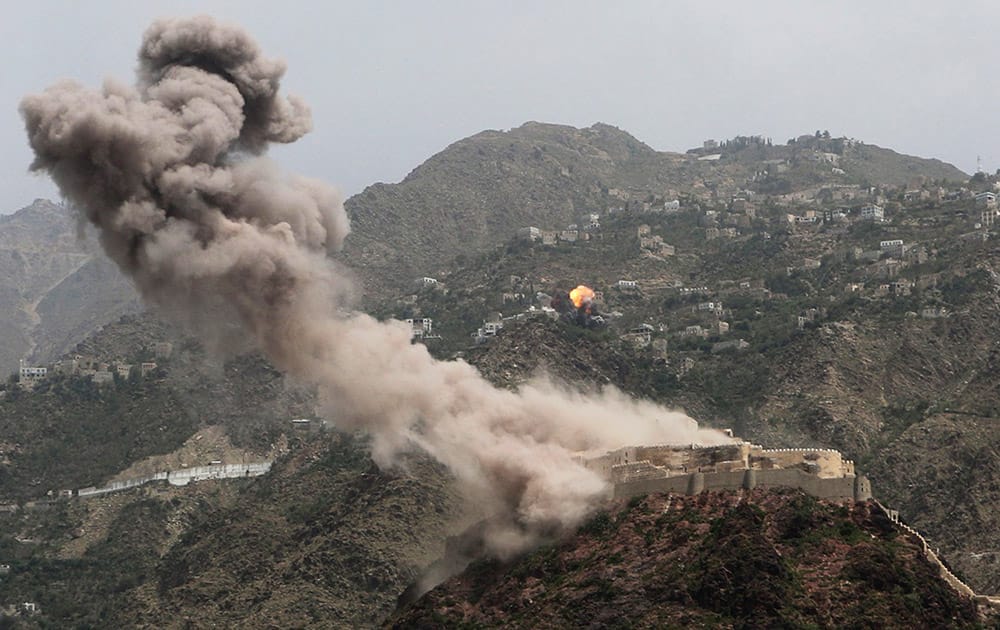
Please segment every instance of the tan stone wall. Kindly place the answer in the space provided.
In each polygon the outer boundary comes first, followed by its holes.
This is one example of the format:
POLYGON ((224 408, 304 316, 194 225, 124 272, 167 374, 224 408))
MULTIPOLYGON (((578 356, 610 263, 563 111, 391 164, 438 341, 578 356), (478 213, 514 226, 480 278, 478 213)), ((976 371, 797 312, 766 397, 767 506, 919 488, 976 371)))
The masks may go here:
POLYGON ((710 447, 665 445, 625 447, 594 458, 582 460, 584 465, 615 483, 644 479, 683 476, 693 472, 714 473, 737 473, 750 469, 765 471, 793 470, 821 479, 853 479, 855 475, 854 462, 844 459, 839 451, 829 449, 767 449, 745 442, 710 447))
POLYGON ((725 470, 745 469, 750 446, 746 442, 729 445, 705 447, 649 446, 635 448, 635 460, 643 460, 657 466, 663 466, 675 471, 690 472, 699 470, 708 471, 716 471, 720 466, 725 470))
MULTIPOLYGON (((824 499, 854 499, 854 477, 834 478, 820 478, 799 469, 755 470, 755 485, 759 488, 789 487, 802 489, 809 494, 824 499)), ((643 479, 615 484, 614 493, 615 498, 628 497, 656 492, 666 492, 687 493, 691 477, 699 473, 693 474, 656 479, 643 479)), ((745 470, 736 472, 703 473, 703 486, 705 490, 738 490, 744 487, 745 470)))
POLYGON ((779 469, 800 468, 806 472, 810 472, 821 478, 836 478, 854 474, 853 462, 846 463, 839 451, 828 449, 763 449, 755 446, 750 453, 750 459, 751 467, 765 469, 779 469))

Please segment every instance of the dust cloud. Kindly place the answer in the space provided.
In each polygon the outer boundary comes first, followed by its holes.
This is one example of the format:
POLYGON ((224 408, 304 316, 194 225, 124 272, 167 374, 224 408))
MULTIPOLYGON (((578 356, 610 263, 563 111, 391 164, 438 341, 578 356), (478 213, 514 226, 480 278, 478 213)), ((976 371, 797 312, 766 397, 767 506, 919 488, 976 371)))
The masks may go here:
POLYGON ((514 392, 493 387, 464 361, 436 362, 421 344, 410 344, 410 330, 402 322, 381 322, 350 309, 351 280, 327 255, 341 248, 350 226, 339 195, 325 183, 285 173, 263 155, 270 143, 291 143, 311 129, 311 115, 303 100, 278 94, 285 63, 265 57, 243 30, 202 17, 158 20, 146 32, 139 51, 138 79, 134 87, 109 80, 97 91, 67 80, 22 100, 21 111, 35 156, 31 169, 49 174, 85 220, 97 227, 103 249, 133 280, 145 300, 177 318, 213 346, 230 349, 259 348, 279 368, 320 390, 322 413, 343 428, 364 430, 373 437, 373 456, 380 466, 392 466, 402 452, 421 448, 449 468, 469 499, 488 512, 502 515, 486 539, 491 551, 501 556, 522 550, 540 533, 576 526, 608 491, 605 481, 579 463, 576 453, 652 443, 721 443, 731 440, 721 432, 701 429, 686 415, 631 398, 612 388, 588 395, 568 390, 542 378, 514 392))

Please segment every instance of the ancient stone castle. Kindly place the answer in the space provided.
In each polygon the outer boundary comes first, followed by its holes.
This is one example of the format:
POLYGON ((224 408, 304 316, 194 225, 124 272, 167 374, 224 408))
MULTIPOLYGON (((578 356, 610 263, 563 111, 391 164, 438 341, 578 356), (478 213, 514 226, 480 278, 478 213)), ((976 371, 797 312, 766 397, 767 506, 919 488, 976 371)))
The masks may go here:
POLYGON ((871 484, 865 476, 857 474, 852 461, 844 459, 839 451, 828 449, 765 449, 760 446, 741 441, 721 446, 686 446, 666 445, 625 447, 599 456, 582 460, 584 464, 613 483, 614 497, 626 497, 653 492, 672 492, 697 494, 705 490, 728 490, 776 487, 797 487, 818 498, 866 500, 872 498, 871 484))
MULTIPOLYGON (((839 451, 828 449, 767 449, 742 440, 719 446, 699 446, 658 445, 625 447, 594 457, 581 457, 580 462, 601 475, 611 483, 614 498, 624 498, 658 492, 686 493, 693 496, 707 490, 731 490, 786 487, 798 488, 820 499, 868 501, 873 499, 871 484, 865 476, 857 473, 853 461, 844 459, 839 451)), ((897 512, 874 500, 875 505, 902 534, 914 537, 920 544, 926 558, 936 567, 941 577, 961 595, 972 598, 982 612, 996 615, 1000 609, 1000 596, 979 595, 952 573, 918 532, 901 521, 897 512)))

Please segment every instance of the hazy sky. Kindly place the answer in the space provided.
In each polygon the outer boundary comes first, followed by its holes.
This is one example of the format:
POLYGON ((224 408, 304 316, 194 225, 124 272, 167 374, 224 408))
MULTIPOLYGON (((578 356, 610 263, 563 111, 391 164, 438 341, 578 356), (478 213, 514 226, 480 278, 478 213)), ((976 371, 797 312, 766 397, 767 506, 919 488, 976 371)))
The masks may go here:
POLYGON ((0 34, 8 60, 0 74, 0 212, 10 212, 55 191, 46 179, 26 174, 31 157, 16 106, 22 96, 68 76, 96 88, 106 76, 131 81, 141 33, 155 17, 205 13, 245 26, 268 54, 288 61, 284 90, 304 97, 313 109, 314 131, 296 144, 271 152, 290 169, 325 179, 350 195, 377 181, 394 182, 452 142, 484 129, 506 129, 531 120, 586 126, 599 121, 619 126, 656 149, 683 151, 708 139, 763 133, 778 142, 820 129, 920 156, 941 158, 973 173, 979 154, 987 171, 999 168, 1000 76, 1000 2, 861 1, 651 2, 518 1, 278 2, 65 1, 5 2, 0 34))

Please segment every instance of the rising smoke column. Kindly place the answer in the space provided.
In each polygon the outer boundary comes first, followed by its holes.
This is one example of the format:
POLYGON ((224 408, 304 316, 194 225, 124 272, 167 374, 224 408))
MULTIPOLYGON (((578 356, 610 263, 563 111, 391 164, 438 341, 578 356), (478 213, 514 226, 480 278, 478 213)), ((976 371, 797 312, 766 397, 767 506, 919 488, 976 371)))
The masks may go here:
POLYGON ((285 174, 262 155, 270 142, 294 142, 312 127, 305 103, 278 95, 284 64, 264 57, 246 32, 205 17, 156 21, 146 32, 139 53, 138 83, 134 88, 107 80, 100 92, 66 81, 22 100, 21 111, 36 158, 31 169, 48 173, 89 222, 97 227, 103 249, 134 281, 145 300, 176 316, 215 347, 258 347, 279 368, 319 388, 323 412, 343 428, 363 429, 373 435, 373 458, 388 467, 400 452, 419 447, 449 467, 468 496, 518 526, 493 530, 489 542, 498 554, 523 548, 536 532, 575 525, 606 490, 605 482, 575 461, 575 452, 608 450, 632 443, 721 443, 729 440, 722 433, 700 429, 687 417, 609 389, 593 396, 566 391, 541 378, 514 392, 493 388, 468 363, 435 361, 422 345, 411 345, 409 329, 398 322, 384 323, 346 309, 352 283, 326 256, 340 249, 350 227, 339 196, 322 182, 285 174))

